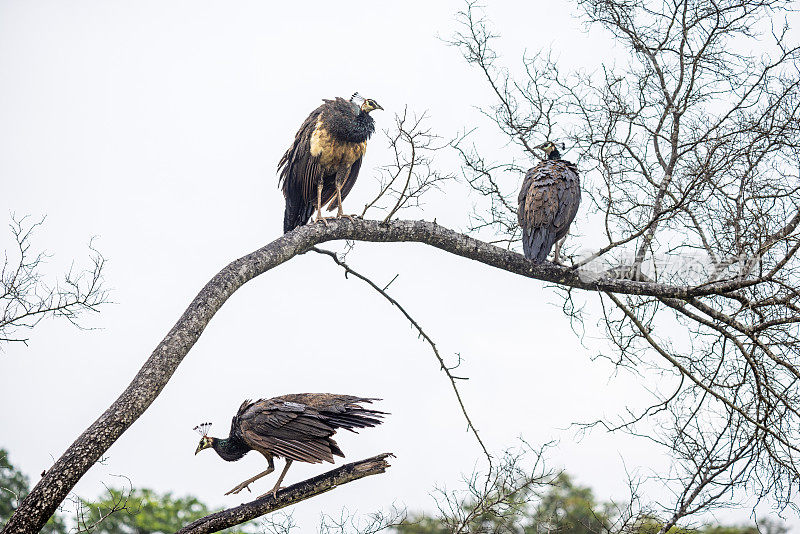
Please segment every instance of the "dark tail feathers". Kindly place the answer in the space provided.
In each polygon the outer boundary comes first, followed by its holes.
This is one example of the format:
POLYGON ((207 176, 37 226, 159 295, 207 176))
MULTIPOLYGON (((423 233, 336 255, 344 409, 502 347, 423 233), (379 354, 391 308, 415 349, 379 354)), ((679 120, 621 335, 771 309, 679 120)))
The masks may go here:
POLYGON ((314 207, 312 203, 304 204, 296 199, 294 200, 287 196, 284 217, 284 223, 283 225, 284 233, 288 233, 294 229, 307 223, 311 217, 314 211, 314 207))
POLYGON ((343 428, 355 432, 354 429, 361 428, 373 427, 382 423, 382 417, 388 413, 381 411, 358 407, 348 407, 345 411, 336 413, 332 412, 324 412, 326 422, 336 428, 343 428))
POLYGON ((523 246, 524 256, 528 259, 538 263, 544 262, 556 241, 556 237, 555 233, 544 227, 534 228, 532 233, 523 228, 523 246))

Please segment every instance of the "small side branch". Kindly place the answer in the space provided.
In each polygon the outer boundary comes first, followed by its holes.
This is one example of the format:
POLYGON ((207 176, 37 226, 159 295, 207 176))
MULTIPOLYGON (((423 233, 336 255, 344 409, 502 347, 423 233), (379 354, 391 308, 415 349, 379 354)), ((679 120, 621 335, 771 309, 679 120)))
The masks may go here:
POLYGON ((389 143, 390 152, 394 155, 394 161, 380 169, 380 187, 375 197, 363 207, 361 218, 372 208, 387 213, 382 221, 388 222, 401 210, 412 207, 421 207, 423 197, 432 189, 439 189, 443 182, 456 179, 453 174, 439 172, 434 166, 435 154, 447 146, 426 127, 427 113, 410 116, 407 107, 401 115, 395 115, 395 128, 383 131, 389 143))
POLYGON ((453 375, 451 371, 454 367, 447 366, 437 348, 434 342, 421 327, 399 303, 385 291, 394 280, 394 278, 383 288, 381 288, 365 276, 355 271, 347 264, 338 258, 335 253, 316 247, 310 249, 320 254, 326 255, 332 258, 334 262, 345 270, 345 276, 352 274, 366 283, 385 298, 393 305, 397 307, 417 331, 419 335, 429 344, 440 365, 441 370, 445 373, 449 380, 453 389, 462 412, 467 422, 468 428, 474 435, 487 459, 491 470, 492 465, 492 458, 483 442, 466 409, 455 381, 458 380, 464 380, 466 378, 453 375))
POLYGON ((108 292, 104 285, 103 274, 106 259, 89 243, 91 267, 79 270, 72 267, 63 275, 60 282, 47 282, 43 270, 48 258, 47 253, 35 251, 32 244, 35 232, 44 224, 44 217, 36 221, 27 216, 17 217, 12 214, 10 227, 15 245, 12 249, 0 252, 0 350, 5 343, 19 342, 27 344, 27 337, 17 336, 18 331, 32 330, 45 317, 57 317, 64 318, 77 327, 82 328, 81 319, 86 312, 98 312, 101 305, 109 303, 108 292))
POLYGON ((259 499, 225 510, 204 517, 193 522, 179 530, 176 534, 206 534, 216 532, 240 524, 331 490, 340 485, 372 475, 384 473, 390 465, 386 459, 394 455, 390 453, 383 453, 373 457, 344 465, 338 468, 301 482, 279 491, 276 498, 270 493, 259 499))

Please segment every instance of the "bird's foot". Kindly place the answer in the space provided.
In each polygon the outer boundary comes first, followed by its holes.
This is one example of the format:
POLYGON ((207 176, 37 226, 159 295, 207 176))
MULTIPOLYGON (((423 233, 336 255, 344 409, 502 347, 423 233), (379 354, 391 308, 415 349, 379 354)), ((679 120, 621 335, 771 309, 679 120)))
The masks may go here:
POLYGON ((251 481, 247 481, 246 483, 243 482, 225 493, 225 495, 237 494, 245 488, 250 492, 249 483, 250 485, 251 481))
POLYGON ((342 213, 341 213, 336 216, 337 219, 341 218, 345 218, 354 223, 355 219, 360 219, 360 216, 356 214, 351 215, 342 213))
POLYGON ((279 486, 275 486, 273 489, 262 495, 258 497, 259 499, 265 497, 269 495, 272 495, 274 499, 277 499, 277 492, 286 488, 279 486))
POLYGON ((333 220, 336 218, 332 217, 328 217, 320 216, 315 219, 314 223, 322 222, 324 226, 327 226, 327 221, 329 220, 333 220))

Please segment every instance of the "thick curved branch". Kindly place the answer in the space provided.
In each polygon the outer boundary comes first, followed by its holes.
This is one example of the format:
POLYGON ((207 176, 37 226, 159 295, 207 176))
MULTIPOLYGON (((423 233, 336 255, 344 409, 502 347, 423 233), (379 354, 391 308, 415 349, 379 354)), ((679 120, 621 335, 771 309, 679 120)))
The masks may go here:
POLYGON ((346 239, 376 242, 418 242, 519 275, 586 290, 653 296, 685 300, 690 297, 722 293, 756 283, 736 280, 710 283, 698 288, 616 279, 588 280, 575 270, 549 263, 535 264, 518 254, 486 243, 426 221, 394 221, 386 223, 374 221, 341 219, 323 224, 306 225, 231 263, 214 276, 198 294, 181 317, 163 339, 119 398, 85 431, 76 440, 46 473, 20 505, 1 533, 38 532, 84 474, 149 406, 161 392, 183 359, 196 342, 211 319, 233 293, 250 280, 323 242, 346 239))
POLYGON ((338 486, 367 476, 384 473, 390 465, 386 459, 394 455, 390 453, 384 453, 373 457, 344 465, 338 468, 280 490, 276 498, 270 493, 253 501, 203 517, 180 529, 176 534, 207 534, 219 531, 240 524, 331 490, 338 486))

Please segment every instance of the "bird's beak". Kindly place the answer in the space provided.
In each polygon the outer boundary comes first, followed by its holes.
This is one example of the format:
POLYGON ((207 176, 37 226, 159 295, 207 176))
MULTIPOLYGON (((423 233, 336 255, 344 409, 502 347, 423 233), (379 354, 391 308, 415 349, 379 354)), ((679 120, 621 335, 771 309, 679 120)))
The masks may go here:
POLYGON ((533 148, 537 149, 544 150, 544 149, 548 144, 548 142, 546 142, 542 144, 533 148))
POLYGON ((376 108, 374 109, 384 110, 384 109, 381 105, 376 102, 376 108))
POLYGON ((202 444, 199 444, 195 452, 195 456, 196 455, 202 450, 203 450, 202 444))

